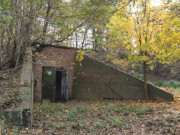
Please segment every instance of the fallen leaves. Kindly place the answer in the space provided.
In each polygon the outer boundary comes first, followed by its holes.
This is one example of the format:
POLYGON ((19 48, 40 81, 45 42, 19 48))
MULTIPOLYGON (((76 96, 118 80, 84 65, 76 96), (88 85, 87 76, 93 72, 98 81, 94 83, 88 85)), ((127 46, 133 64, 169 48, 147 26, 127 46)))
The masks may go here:
POLYGON ((38 133, 42 133, 42 129, 38 129, 37 133, 38 131, 38 133))
POLYGON ((18 131, 18 135, 24 135, 28 134, 37 135, 35 134, 44 135, 48 135, 53 134, 57 135, 61 134, 65 135, 84 134, 107 134, 111 135, 123 134, 129 135, 134 134, 134 135, 145 134, 153 135, 155 134, 159 135, 164 134, 175 134, 180 127, 179 122, 180 116, 179 109, 179 102, 169 102, 149 101, 151 102, 143 101, 135 101, 101 100, 94 101, 92 100, 74 100, 67 103, 61 103, 53 104, 49 102, 39 103, 35 103, 34 110, 34 128, 25 128, 18 131), (148 109, 145 108, 150 108, 150 110, 148 109))

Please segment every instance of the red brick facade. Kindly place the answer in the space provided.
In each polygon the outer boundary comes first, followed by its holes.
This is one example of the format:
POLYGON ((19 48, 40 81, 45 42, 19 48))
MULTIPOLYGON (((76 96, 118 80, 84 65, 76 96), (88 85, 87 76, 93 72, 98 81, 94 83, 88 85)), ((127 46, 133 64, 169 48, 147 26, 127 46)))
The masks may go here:
POLYGON ((36 81, 36 84, 34 88, 34 96, 36 101, 40 101, 42 98, 42 68, 45 67, 49 67, 62 68, 67 70, 68 72, 68 97, 70 98, 72 94, 73 76, 74 71, 74 67, 73 64, 75 60, 75 56, 76 50, 68 48, 47 47, 46 47, 44 49, 38 53, 36 53, 36 59, 34 64, 33 65, 34 77, 36 81))

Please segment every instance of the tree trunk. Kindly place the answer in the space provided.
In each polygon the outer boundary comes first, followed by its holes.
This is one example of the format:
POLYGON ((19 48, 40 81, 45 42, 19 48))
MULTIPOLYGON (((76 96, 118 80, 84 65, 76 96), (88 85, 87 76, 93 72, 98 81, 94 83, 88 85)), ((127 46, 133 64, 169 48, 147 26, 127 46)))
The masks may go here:
MULTIPOLYGON (((1 57, 2 55, 1 52, 2 52, 2 44, 3 42, 1 42, 2 41, 2 39, 0 39, 0 65, 2 64, 2 58, 1 57)), ((1 38, 1 37, 0 37, 1 38)))
POLYGON ((46 17, 44 21, 43 34, 43 43, 45 43, 46 39, 47 27, 48 29, 49 21, 49 14, 51 9, 50 0, 48 0, 47 10, 46 13, 46 17))
POLYGON ((145 99, 148 100, 148 95, 147 82, 147 63, 145 62, 143 63, 144 77, 144 89, 145 99))
POLYGON ((78 36, 77 32, 75 32, 76 42, 76 48, 78 48, 78 36))
POLYGON ((93 28, 93 37, 94 37, 93 50, 96 51, 97 49, 97 45, 96 32, 95 28, 93 28))

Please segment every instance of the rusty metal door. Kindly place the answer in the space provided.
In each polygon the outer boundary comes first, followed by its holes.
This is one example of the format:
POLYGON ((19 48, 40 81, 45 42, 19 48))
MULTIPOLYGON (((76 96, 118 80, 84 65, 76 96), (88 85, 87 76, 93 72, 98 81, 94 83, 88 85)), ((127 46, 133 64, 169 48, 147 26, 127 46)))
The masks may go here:
POLYGON ((61 84, 62 88, 61 89, 64 102, 67 102, 68 100, 68 85, 67 74, 67 70, 63 70, 65 71, 62 71, 62 86, 61 84))
POLYGON ((42 99, 48 99, 52 102, 55 102, 56 98, 55 99, 56 95, 56 69, 54 68, 43 68, 43 76, 42 80, 43 78, 42 83, 43 81, 42 88, 42 99))

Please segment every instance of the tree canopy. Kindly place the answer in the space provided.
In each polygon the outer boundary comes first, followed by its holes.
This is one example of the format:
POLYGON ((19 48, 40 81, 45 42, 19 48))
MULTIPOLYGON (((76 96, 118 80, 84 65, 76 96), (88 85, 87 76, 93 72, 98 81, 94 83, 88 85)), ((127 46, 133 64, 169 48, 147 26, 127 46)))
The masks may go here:
POLYGON ((109 29, 108 35, 109 37, 109 46, 115 48, 115 49, 120 47, 126 50, 130 54, 129 59, 133 61, 139 62, 144 64, 144 70, 145 82, 146 80, 146 69, 147 71, 146 65, 149 65, 152 70, 154 68, 154 64, 157 60, 161 63, 171 63, 176 61, 180 59, 180 19, 175 12, 173 12, 166 6, 163 5, 159 7, 154 7, 150 5, 150 0, 139 0, 134 4, 130 4, 123 10, 117 12, 111 17, 110 22, 107 26, 109 29))
POLYGON ((97 24, 102 24, 108 19, 105 19, 112 11, 116 9, 117 5, 119 5, 119 0, 108 1, 106 0, 88 0, 84 1, 78 0, 69 1, 63 0, 8 0, 2 0, 0 3, 0 23, 1 29, 0 34, 1 32, 0 42, 1 42, 0 46, 0 50, 5 50, 5 53, 3 53, 3 58, 0 58, 0 67, 7 66, 15 66, 16 68, 20 65, 22 57, 27 46, 30 46, 32 43, 37 42, 49 44, 58 44, 59 42, 68 41, 68 38, 76 32, 81 30, 85 28, 85 27, 95 29, 92 38, 96 38, 97 24))

